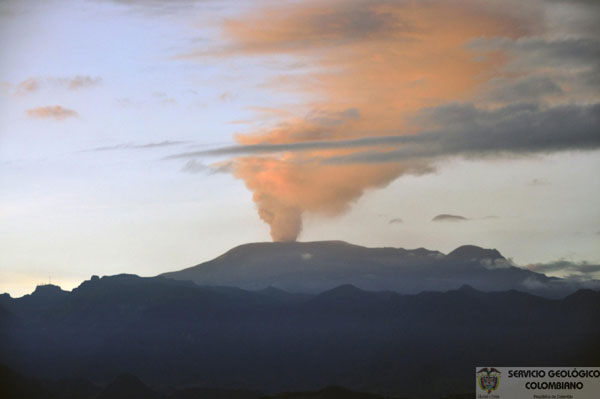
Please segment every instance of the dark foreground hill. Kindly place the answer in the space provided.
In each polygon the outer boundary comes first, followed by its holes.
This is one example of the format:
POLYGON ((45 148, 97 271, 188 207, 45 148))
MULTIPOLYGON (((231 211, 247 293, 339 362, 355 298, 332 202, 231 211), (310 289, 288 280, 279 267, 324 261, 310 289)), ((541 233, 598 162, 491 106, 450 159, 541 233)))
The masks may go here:
POLYGON ((411 250, 396 248, 368 248, 337 241, 322 241, 318 242, 256 243, 241 245, 210 261, 179 271, 166 273, 162 276, 180 280, 190 280, 202 285, 216 285, 233 286, 254 290, 272 286, 292 292, 317 293, 345 284, 352 284, 362 289, 379 291, 388 290, 409 294, 415 294, 426 290, 441 291, 456 289, 465 284, 484 291, 515 289, 547 297, 562 297, 582 288, 600 288, 600 281, 580 282, 555 278, 514 266, 496 250, 467 245, 458 248, 447 255, 422 248, 411 250))
POLYGON ((257 391, 214 388, 205 388, 191 387, 179 389, 172 388, 161 391, 152 389, 135 376, 130 374, 121 374, 105 386, 101 387, 83 379, 64 379, 56 381, 42 380, 27 378, 0 364, 0 396, 4 399, 271 399, 385 399, 389 398, 380 395, 351 391, 341 387, 332 386, 317 391, 305 392, 285 392, 271 397, 257 391))
POLYGON ((104 387, 122 373, 130 373, 151 384, 152 389, 163 392, 170 387, 211 387, 264 392, 271 395, 285 391, 317 391, 325 386, 337 385, 358 391, 424 398, 473 391, 473 372, 476 365, 541 366, 545 365, 594 366, 600 357, 600 292, 581 290, 562 299, 547 299, 515 291, 485 293, 467 286, 446 292, 426 292, 415 295, 365 291, 348 284, 314 295, 296 295, 272 288, 255 292, 223 287, 205 287, 161 277, 141 278, 130 274, 87 280, 71 292, 64 292, 55 287, 42 288, 23 298, 14 299, 6 295, 0 296, 0 362, 31 378, 56 380, 80 378, 104 387))

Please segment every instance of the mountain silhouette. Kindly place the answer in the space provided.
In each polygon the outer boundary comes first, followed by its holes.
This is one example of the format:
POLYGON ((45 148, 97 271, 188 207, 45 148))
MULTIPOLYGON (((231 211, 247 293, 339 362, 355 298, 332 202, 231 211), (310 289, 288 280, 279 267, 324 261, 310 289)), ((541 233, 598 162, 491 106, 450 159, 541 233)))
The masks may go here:
POLYGON ((193 281, 201 285, 235 286, 251 290, 257 290, 272 287, 299 293, 317 293, 345 284, 351 284, 362 289, 376 291, 394 291, 413 295, 422 291, 444 291, 458 288, 466 284, 483 291, 506 290, 514 289, 552 298, 563 297, 581 288, 600 288, 600 281, 577 281, 552 277, 514 266, 495 249, 486 249, 471 245, 461 246, 447 255, 421 248, 413 250, 397 248, 367 248, 338 241, 322 241, 318 242, 253 243, 239 246, 214 259, 192 267, 161 275, 172 279, 193 281))
POLYGON ((450 252, 446 257, 451 258, 465 260, 480 260, 491 259, 489 260, 505 259, 500 252, 495 249, 485 249, 477 246, 471 245, 463 245, 450 252))
MULTIPOLYGON (((160 277, 142 278, 132 274, 89 279, 57 301, 34 301, 37 294, 16 298, 0 295, 1 321, 0 362, 25 375, 40 381, 82 378, 104 388, 97 393, 118 397, 117 392, 129 392, 128 396, 162 394, 199 394, 195 387, 214 387, 275 395, 279 392, 315 393, 325 386, 337 385, 361 392, 387 393, 402 397, 434 398, 455 393, 472 392, 473 369, 476 364, 509 364, 517 366, 593 366, 600 357, 600 292, 583 289, 561 299, 549 299, 514 290, 485 292, 466 285, 444 292, 426 292, 410 295, 389 291, 371 291, 347 284, 315 294, 292 294, 280 289, 250 291, 235 287, 207 286, 160 277), (118 378, 124 370, 153 385, 147 392, 132 376, 118 378)), ((27 380, 20 385, 35 392, 46 389, 27 380)))
POLYGON ((354 392, 338 386, 330 386, 318 391, 306 392, 288 392, 269 397, 273 399, 385 399, 385 397, 381 395, 357 392, 354 392))
MULTIPOLYGON (((389 397, 373 394, 353 391, 337 386, 330 386, 316 391, 300 392, 285 392, 271 396, 267 396, 260 392, 247 390, 215 388, 196 388, 168 389, 164 392, 151 389, 136 376, 128 373, 121 374, 102 388, 84 379, 65 379, 58 381, 47 381, 27 378, 5 366, 0 364, 0 396, 4 399, 134 399, 275 399, 385 399, 389 397)), ((394 399, 402 399, 399 397, 394 395, 394 399)))
POLYGON ((97 399, 158 399, 162 396, 157 392, 151 389, 140 381, 138 377, 128 373, 125 373, 118 376, 98 395, 97 399))

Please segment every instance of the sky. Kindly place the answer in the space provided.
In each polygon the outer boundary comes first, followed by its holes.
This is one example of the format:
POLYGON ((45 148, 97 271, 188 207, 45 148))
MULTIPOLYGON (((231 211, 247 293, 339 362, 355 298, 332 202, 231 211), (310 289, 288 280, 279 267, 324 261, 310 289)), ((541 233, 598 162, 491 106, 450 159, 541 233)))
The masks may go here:
POLYGON ((92 275, 127 273, 150 276, 195 265, 246 242, 340 240, 372 247, 426 248, 448 252, 464 243, 497 249, 519 266, 558 276, 600 277, 600 24, 600 2, 580 0, 481 1, 475 0, 214 1, 206 0, 0 0, 0 291, 19 297, 50 281, 70 290, 92 275))

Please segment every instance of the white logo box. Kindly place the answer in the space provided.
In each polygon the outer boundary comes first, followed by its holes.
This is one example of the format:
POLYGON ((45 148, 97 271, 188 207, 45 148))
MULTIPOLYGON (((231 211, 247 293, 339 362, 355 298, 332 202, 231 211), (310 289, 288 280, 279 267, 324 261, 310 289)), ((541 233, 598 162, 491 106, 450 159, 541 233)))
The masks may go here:
POLYGON ((475 368, 476 399, 600 399, 600 367, 504 367, 483 366, 475 368))

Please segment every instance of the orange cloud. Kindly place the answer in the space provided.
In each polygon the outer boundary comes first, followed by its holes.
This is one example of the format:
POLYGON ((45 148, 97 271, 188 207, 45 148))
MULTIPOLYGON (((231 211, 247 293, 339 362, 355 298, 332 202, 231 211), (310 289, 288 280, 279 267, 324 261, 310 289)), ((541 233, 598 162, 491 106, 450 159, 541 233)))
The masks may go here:
POLYGON ((16 85, 16 94, 21 95, 30 94, 36 92, 45 86, 48 86, 60 88, 65 88, 71 90, 76 90, 96 86, 102 83, 102 78, 83 75, 76 75, 76 76, 68 78, 47 77, 45 78, 31 77, 23 81, 16 85))
POLYGON ((37 91, 40 87, 40 83, 38 79, 32 78, 28 78, 18 84, 16 90, 17 94, 22 94, 20 95, 31 93, 37 91))
POLYGON ((40 107, 32 109, 27 110, 26 113, 29 117, 36 118, 48 119, 63 120, 68 118, 77 117, 78 113, 73 110, 65 108, 59 105, 50 106, 40 107))
POLYGON ((302 58, 320 68, 319 72, 302 77, 281 75, 273 80, 273 85, 310 93, 321 99, 319 106, 327 104, 329 110, 352 107, 359 108, 369 128, 377 127, 398 129, 407 115, 424 106, 432 106, 448 100, 459 101, 467 98, 486 75, 491 73, 502 61, 502 54, 488 54, 486 59, 477 59, 477 54, 467 48, 466 43, 476 38, 500 36, 517 37, 526 33, 535 26, 530 20, 514 16, 480 1, 436 2, 335 1, 331 2, 311 2, 300 5, 261 10, 240 20, 231 20, 226 23, 224 35, 231 41, 230 54, 262 55, 287 54, 302 58))
MULTIPOLYGON (((535 11, 511 15, 502 4, 467 0, 453 3, 444 1, 400 2, 355 0, 345 1, 293 3, 256 11, 224 24, 223 33, 230 45, 219 56, 290 56, 314 67, 309 73, 288 75, 280 73, 267 84, 273 88, 312 95, 315 100, 294 110, 281 110, 281 115, 296 115, 304 113, 304 117, 285 117, 271 128, 235 136, 241 145, 298 143, 325 140, 349 140, 368 137, 419 133, 423 128, 414 117, 421 109, 453 101, 467 101, 475 97, 482 83, 493 77, 506 58, 502 51, 488 52, 483 58, 466 45, 474 39, 499 36, 517 38, 537 28, 535 11)), ((421 161, 408 163, 333 165, 310 161, 350 154, 353 149, 330 149, 281 154, 271 157, 245 156, 234 161, 234 173, 253 193, 260 217, 271 226, 273 240, 295 240, 301 230, 303 213, 312 213, 333 216, 341 214, 368 189, 384 186, 403 174, 428 171, 432 168, 421 161)))

